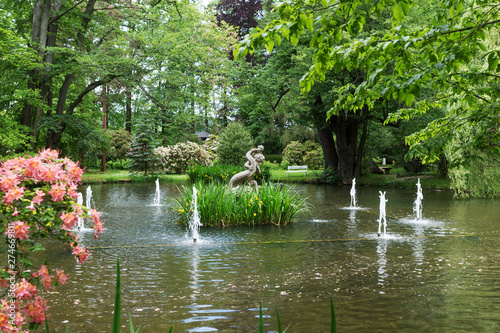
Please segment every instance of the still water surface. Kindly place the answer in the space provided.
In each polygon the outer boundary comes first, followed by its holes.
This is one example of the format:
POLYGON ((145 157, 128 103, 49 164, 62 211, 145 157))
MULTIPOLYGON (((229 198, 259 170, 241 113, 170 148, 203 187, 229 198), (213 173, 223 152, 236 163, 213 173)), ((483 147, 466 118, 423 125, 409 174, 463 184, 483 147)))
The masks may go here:
POLYGON ((297 223, 286 227, 245 227, 218 229, 200 229, 201 242, 194 244, 188 239, 186 228, 175 224, 168 199, 179 195, 177 186, 161 184, 161 206, 153 206, 156 188, 151 184, 108 184, 92 186, 94 204, 102 213, 107 229, 95 243, 92 233, 82 233, 83 242, 94 248, 92 257, 82 266, 77 264, 69 253, 57 246, 50 249, 52 267, 63 266, 71 276, 70 283, 51 295, 50 322, 51 330, 59 332, 68 324, 69 332, 109 332, 112 320, 116 266, 116 257, 120 259, 122 282, 122 331, 128 331, 128 313, 132 316, 135 326, 141 325, 141 332, 167 332, 172 325, 175 332, 256 332, 258 327, 259 302, 262 302, 266 330, 273 333, 277 330, 275 309, 279 310, 282 327, 290 326, 287 332, 328 332, 330 322, 329 305, 331 296, 335 304, 338 332, 500 332, 500 200, 453 200, 450 193, 423 190, 423 221, 415 222, 412 209, 416 192, 387 189, 387 237, 377 237, 379 207, 378 188, 357 187, 359 210, 349 210, 350 199, 348 187, 300 185, 295 190, 310 197, 311 215, 301 217, 297 223))

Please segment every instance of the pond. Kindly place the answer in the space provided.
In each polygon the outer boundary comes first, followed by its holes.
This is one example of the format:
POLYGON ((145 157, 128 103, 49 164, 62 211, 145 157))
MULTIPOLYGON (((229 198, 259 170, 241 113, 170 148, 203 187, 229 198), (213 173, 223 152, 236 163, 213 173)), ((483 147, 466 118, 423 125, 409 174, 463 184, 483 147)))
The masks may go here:
POLYGON ((122 281, 122 331, 128 332, 128 313, 136 326, 141 325, 141 332, 167 332, 172 325, 175 332, 257 332, 260 301, 263 308, 265 331, 276 332, 276 308, 284 327, 291 325, 287 332, 327 332, 330 324, 330 297, 335 304, 338 332, 402 331, 407 332, 500 332, 500 228, 500 200, 453 200, 451 193, 423 190, 423 220, 414 220, 413 205, 417 192, 387 189, 387 236, 377 237, 379 209, 378 188, 357 187, 357 201, 360 209, 346 209, 350 203, 349 187, 298 185, 295 190, 310 197, 311 215, 301 217, 297 223, 284 227, 275 226, 201 229, 198 244, 189 239, 186 228, 175 224, 168 199, 180 195, 177 186, 160 184, 161 206, 154 206, 155 186, 151 184, 106 184, 92 186, 94 204, 102 213, 107 229, 95 243, 91 232, 82 234, 83 242, 93 248, 93 254, 83 266, 77 264, 69 252, 55 245, 45 252, 53 268, 63 266, 70 275, 70 282, 50 295, 50 330, 61 332, 67 324, 70 332, 110 332, 112 317, 117 256, 120 261, 122 281))

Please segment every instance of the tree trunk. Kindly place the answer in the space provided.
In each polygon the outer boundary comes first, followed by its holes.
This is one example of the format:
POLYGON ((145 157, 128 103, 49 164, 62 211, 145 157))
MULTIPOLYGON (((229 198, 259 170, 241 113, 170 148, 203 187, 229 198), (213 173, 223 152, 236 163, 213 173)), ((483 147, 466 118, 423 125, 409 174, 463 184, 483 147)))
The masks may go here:
POLYGON ((126 113, 125 130, 130 133, 131 133, 131 125, 132 105, 132 95, 130 90, 127 86, 126 92, 125 90, 126 100, 126 113))
POLYGON ((357 157, 356 153, 357 149, 357 142, 360 119, 355 118, 356 116, 349 115, 342 111, 338 116, 332 116, 331 119, 333 121, 334 131, 336 137, 338 157, 339 158, 338 171, 344 183, 350 183, 355 176, 356 171, 357 157))
MULTIPOLYGON (((107 105, 106 86, 105 84, 102 88, 101 98, 102 104, 102 110, 103 114, 102 119, 102 129, 106 131, 107 125, 107 105)), ((102 149, 101 168, 102 172, 106 171, 106 151, 104 147, 102 149)))
POLYGON ((365 106, 363 109, 363 127, 362 134, 358 148, 357 156, 356 171, 355 175, 357 177, 361 176, 362 157, 364 152, 364 146, 366 142, 367 137, 368 117, 368 108, 365 106))
POLYGON ((327 125, 317 128, 318 133, 322 148, 323 152, 324 160, 324 165, 325 169, 330 168, 336 173, 338 170, 338 158, 337 151, 335 146, 335 142, 331 128, 327 125))

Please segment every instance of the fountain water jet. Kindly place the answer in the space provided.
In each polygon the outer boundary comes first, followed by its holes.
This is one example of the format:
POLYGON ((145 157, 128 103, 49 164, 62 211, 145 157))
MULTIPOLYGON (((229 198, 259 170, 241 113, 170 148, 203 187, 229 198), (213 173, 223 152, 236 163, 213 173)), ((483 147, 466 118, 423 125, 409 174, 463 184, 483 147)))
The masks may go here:
POLYGON ((160 206, 160 192, 159 179, 158 179, 155 181, 156 185, 156 189, 154 201, 153 205, 156 206, 160 206))
POLYGON ((352 187, 350 191, 350 195, 351 199, 350 208, 355 208, 357 205, 356 195, 356 191, 355 187, 356 185, 356 179, 354 178, 352 182, 352 187))
MULTIPOLYGON (((85 227, 84 218, 82 217, 78 217, 77 220, 77 224, 75 229, 73 230, 76 231, 81 232, 94 231, 94 229, 85 227)), ((92 192, 89 185, 87 189, 86 207, 91 210, 91 200, 92 192)), ((77 204, 79 205, 83 205, 83 195, 80 193, 78 193, 77 200, 77 204)))
POLYGON ((423 197, 422 190, 420 182, 420 178, 419 177, 417 184, 417 195, 416 199, 414 203, 413 212, 414 210, 416 218, 419 222, 422 218, 422 203, 423 197))
POLYGON ((380 195, 379 197, 380 199, 380 204, 379 208, 380 212, 378 223, 379 221, 378 234, 379 238, 381 236, 381 232, 382 222, 383 220, 384 232, 384 238, 386 235, 386 228, 387 224, 386 219, 386 202, 389 201, 385 199, 385 194, 386 194, 385 190, 384 192, 379 191, 380 195))
MULTIPOLYGON (((82 230, 84 227, 84 218, 79 216, 77 222, 77 230, 82 230)), ((78 205, 83 205, 83 197, 81 193, 78 193, 77 202, 78 205)))
POLYGON ((193 214, 189 222, 189 229, 191 232, 193 240, 193 242, 197 242, 199 238, 199 231, 200 227, 202 224, 200 222, 200 218, 197 206, 197 191, 195 186, 193 186, 193 193, 192 204, 193 214))
POLYGON ((92 190, 90 184, 87 188, 86 193, 86 206, 89 211, 92 207, 92 190))

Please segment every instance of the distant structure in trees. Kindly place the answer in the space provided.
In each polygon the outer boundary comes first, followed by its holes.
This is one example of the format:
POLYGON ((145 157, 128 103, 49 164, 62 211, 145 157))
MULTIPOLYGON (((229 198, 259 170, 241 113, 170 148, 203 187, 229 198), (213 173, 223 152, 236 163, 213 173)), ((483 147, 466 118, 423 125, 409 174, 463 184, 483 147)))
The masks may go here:
POLYGON ((209 133, 205 131, 200 131, 202 132, 197 133, 197 137, 202 141, 207 141, 205 140, 209 139, 211 134, 209 134, 209 133))

